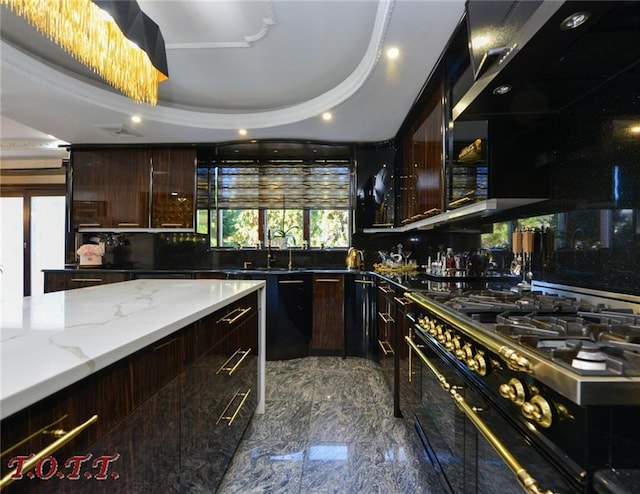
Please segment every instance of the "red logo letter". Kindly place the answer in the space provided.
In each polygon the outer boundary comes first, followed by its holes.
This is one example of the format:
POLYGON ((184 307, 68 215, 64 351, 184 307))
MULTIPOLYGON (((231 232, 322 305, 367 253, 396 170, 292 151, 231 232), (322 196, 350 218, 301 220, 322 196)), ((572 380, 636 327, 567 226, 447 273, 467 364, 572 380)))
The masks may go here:
POLYGON ((58 463, 56 459, 52 456, 48 456, 39 460, 36 466, 36 475, 39 479, 43 480, 47 480, 54 476, 57 471, 58 463), (51 463, 49 471, 46 475, 43 472, 43 467, 47 461, 51 463))
POLYGON ((23 465, 26 461, 35 455, 32 454, 28 456, 16 456, 11 458, 8 462, 8 468, 11 469, 16 463, 17 465, 16 472, 10 477, 17 480, 23 479, 23 475, 22 471, 23 465))
POLYGON ((115 461, 120 457, 119 453, 114 455, 106 455, 97 457, 93 462, 92 465, 94 467, 100 466, 100 470, 94 477, 95 479, 100 480, 105 480, 107 477, 107 473, 108 467, 111 462, 115 461))
POLYGON ((76 455, 71 457, 67 459, 64 466, 67 468, 72 467, 72 471, 66 476, 67 479, 74 480, 78 480, 80 477, 80 472, 81 464, 85 462, 91 458, 93 454, 89 454, 85 455, 76 455))

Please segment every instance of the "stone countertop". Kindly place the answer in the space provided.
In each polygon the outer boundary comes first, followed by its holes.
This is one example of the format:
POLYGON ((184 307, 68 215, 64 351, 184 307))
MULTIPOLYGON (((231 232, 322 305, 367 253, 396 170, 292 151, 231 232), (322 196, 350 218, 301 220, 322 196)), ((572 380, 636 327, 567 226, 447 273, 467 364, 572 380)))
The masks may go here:
POLYGON ((32 297, 9 296, 5 293, 1 302, 0 351, 1 360, 0 417, 4 418, 105 367, 265 286, 265 281, 227 280, 154 280, 137 280, 66 291, 54 292, 32 297))

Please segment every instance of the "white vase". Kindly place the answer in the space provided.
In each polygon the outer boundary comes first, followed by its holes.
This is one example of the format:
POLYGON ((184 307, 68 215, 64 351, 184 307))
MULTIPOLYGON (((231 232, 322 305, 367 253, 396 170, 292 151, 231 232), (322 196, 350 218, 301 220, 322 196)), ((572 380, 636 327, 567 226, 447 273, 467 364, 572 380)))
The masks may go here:
POLYGON ((281 237, 278 241, 279 248, 282 249, 287 249, 288 247, 288 239, 285 237, 281 237))

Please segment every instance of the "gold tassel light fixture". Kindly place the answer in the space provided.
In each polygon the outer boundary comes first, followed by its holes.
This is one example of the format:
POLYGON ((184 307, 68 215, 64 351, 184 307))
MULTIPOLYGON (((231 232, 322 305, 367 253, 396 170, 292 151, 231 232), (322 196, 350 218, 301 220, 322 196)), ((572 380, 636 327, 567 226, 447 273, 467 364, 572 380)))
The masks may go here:
POLYGON ((48 38, 96 73, 109 84, 137 102, 155 105, 158 99, 158 84, 168 78, 164 41, 157 25, 142 12, 135 1, 119 0, 108 2, 85 0, 0 0, 6 6, 17 15, 22 17, 48 38), (138 31, 125 35, 120 25, 131 26, 138 31), (108 12, 97 5, 107 6, 116 6, 108 12))

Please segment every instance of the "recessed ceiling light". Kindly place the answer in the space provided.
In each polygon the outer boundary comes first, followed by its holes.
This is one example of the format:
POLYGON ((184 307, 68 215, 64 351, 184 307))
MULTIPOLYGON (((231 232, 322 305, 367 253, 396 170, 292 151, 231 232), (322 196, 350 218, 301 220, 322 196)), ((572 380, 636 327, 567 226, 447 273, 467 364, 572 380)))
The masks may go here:
POLYGON ((131 121, 134 123, 140 123, 142 119, 141 118, 141 117, 137 115, 133 115, 132 117, 131 115, 131 121))
POLYGON ((394 59, 398 58, 399 54, 399 49, 396 47, 392 47, 388 49, 386 53, 388 58, 390 59, 394 59))
POLYGON ((590 17, 590 12, 586 11, 581 11, 574 13, 563 20, 560 25, 561 30, 569 30, 574 29, 580 26, 586 22, 590 17))
POLYGON ((239 129, 238 131, 239 135, 243 136, 247 135, 247 130, 245 129, 239 129))
POLYGON ((506 94, 511 91, 512 87, 509 85, 500 85, 493 89, 492 93, 495 95, 502 95, 506 94))
POLYGON ((326 121, 328 121, 332 120, 332 114, 329 112, 324 112, 322 115, 322 119, 326 121))

